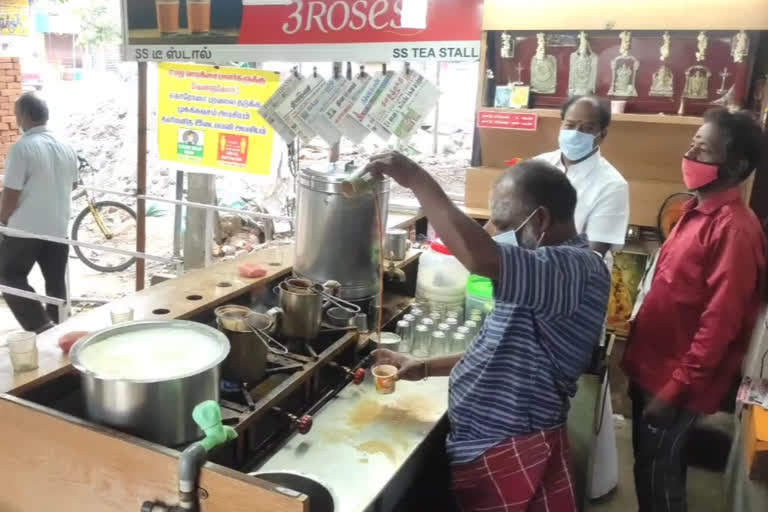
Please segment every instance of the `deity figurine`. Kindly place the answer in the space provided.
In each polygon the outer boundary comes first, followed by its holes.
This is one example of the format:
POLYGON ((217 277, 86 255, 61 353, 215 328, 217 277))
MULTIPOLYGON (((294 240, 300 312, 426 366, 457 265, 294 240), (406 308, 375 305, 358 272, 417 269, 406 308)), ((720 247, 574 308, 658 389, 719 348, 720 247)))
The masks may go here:
MULTIPOLYGON (((674 75, 672 71, 666 64, 662 64, 657 71, 652 74, 652 83, 649 92, 649 96, 666 97, 672 97, 674 92, 674 75)), ((671 37, 669 32, 665 32, 662 37, 662 43, 660 49, 660 60, 664 63, 669 59, 671 44, 671 37)))
POLYGON ((512 39, 511 35, 504 31, 501 36, 501 48, 500 52, 502 58, 512 58, 514 53, 512 43, 512 39))
POLYGON ((576 51, 577 55, 584 56, 591 52, 591 50, 588 42, 586 32, 582 30, 579 34, 579 45, 576 51))
POLYGON ((649 92, 649 96, 666 97, 672 97, 674 92, 674 75, 671 69, 667 65, 662 65, 652 76, 652 84, 649 92))
POLYGON ((579 35, 579 45, 576 51, 570 55, 569 95, 579 95, 594 94, 596 87, 598 58, 592 51, 588 41, 586 33, 583 30, 579 35))
POLYGON ((619 52, 622 57, 626 57, 630 55, 629 54, 631 43, 631 32, 627 31, 622 31, 619 36, 621 42, 619 52))
POLYGON ((735 63, 742 63, 748 54, 749 46, 749 40, 746 31, 742 30, 733 37, 731 44, 731 54, 735 63))
POLYGON ((546 38, 545 33, 541 32, 536 34, 537 39, 536 58, 539 59, 543 59, 545 56, 545 52, 546 38))
POLYGON ((620 55, 613 59, 611 63, 612 79, 611 87, 608 93, 609 95, 623 97, 637 97, 637 92, 635 84, 639 65, 639 60, 630 54, 631 32, 627 31, 622 31, 619 36, 621 42, 619 50, 620 55))
POLYGON ((554 94, 556 89, 557 69, 557 63, 554 56, 546 54, 546 37, 544 33, 537 33, 537 47, 536 52, 531 61, 530 71, 531 77, 531 91, 541 94, 554 94))
POLYGON ((683 97, 690 99, 708 99, 709 95, 709 82, 711 75, 711 71, 707 68, 700 65, 690 67, 686 71, 686 81, 683 93, 683 97))
POLYGON ((697 37, 697 51, 695 55, 697 62, 701 62, 705 60, 708 46, 708 38, 705 31, 701 31, 697 37))
POLYGON ((660 48, 660 61, 665 62, 669 59, 671 44, 671 37, 669 32, 665 32, 662 37, 663 42, 660 48))
POLYGON ((632 72, 628 65, 625 63, 618 68, 616 75, 616 90, 626 90, 629 88, 632 72))

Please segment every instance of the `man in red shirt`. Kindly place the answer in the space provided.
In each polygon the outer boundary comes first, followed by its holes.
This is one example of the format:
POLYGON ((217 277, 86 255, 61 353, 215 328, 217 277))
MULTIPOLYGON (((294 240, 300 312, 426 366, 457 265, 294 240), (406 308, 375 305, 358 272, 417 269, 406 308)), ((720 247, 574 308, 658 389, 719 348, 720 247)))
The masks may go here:
POLYGON ((640 512, 683 512, 687 511, 685 447, 689 430, 698 416, 715 413, 738 375, 755 322, 765 282, 766 258, 766 239, 758 218, 742 201, 740 185, 760 164, 763 144, 760 128, 747 114, 715 110, 707 113, 681 163, 684 183, 697 196, 684 208, 684 214, 661 249, 654 278, 634 323, 622 365, 630 380, 630 391, 633 402, 633 439, 636 489, 640 512))

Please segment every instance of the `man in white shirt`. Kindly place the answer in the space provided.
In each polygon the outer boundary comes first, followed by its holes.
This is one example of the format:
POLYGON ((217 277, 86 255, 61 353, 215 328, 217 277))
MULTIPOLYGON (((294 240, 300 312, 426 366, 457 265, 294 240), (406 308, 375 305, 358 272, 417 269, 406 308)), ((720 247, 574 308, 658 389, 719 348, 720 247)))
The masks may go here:
MULTIPOLYGON (((592 250, 602 254, 609 269, 613 266, 612 252, 621 249, 624 245, 629 219, 629 188, 627 182, 614 166, 601 156, 600 145, 605 139, 611 119, 610 109, 606 103, 593 96, 573 96, 561 108, 561 127, 559 135, 559 150, 535 157, 553 165, 564 172, 577 192, 577 203, 574 216, 578 232, 586 234, 592 250)), ((601 384, 600 395, 607 398, 600 422, 599 433, 594 441, 593 462, 591 470, 590 487, 587 492, 589 498, 594 499, 604 496, 615 487, 618 479, 617 455, 610 397, 611 393, 606 373, 601 384)))
MULTIPOLYGON (((569 99, 561 108, 561 125, 558 150, 535 157, 551 164, 564 171, 577 192, 578 197, 575 216, 577 230, 587 235, 592 249, 606 256, 609 251, 620 249, 624 244, 629 218, 629 190, 627 180, 601 155, 599 146, 605 140, 611 119, 610 109, 605 103, 592 96, 575 97, 569 99)), ((612 263, 609 255, 606 263, 612 263)))
MULTIPOLYGON (((19 231, 63 238, 67 238, 71 207, 71 192, 76 186, 78 178, 78 162, 76 153, 70 146, 58 140, 46 127, 49 115, 46 103, 32 93, 25 93, 16 101, 15 110, 18 124, 25 134, 12 146, 5 163, 4 187, 0 204, 0 225, 19 231)), ((66 298, 66 271, 69 249, 67 245, 15 235, 4 237, 0 246, 0 284, 34 293, 28 282, 28 275, 37 262, 45 280, 46 295, 62 299, 66 298)), ((47 306, 47 311, 36 301, 5 293, 4 298, 22 328, 28 331, 41 332, 53 326, 58 320, 58 308, 47 306)))

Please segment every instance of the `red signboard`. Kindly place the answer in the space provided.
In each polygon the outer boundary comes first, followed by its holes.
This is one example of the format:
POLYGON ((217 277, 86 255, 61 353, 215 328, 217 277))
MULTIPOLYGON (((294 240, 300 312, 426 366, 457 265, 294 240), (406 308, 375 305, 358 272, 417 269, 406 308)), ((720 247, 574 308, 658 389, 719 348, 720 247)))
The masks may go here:
POLYGON ((248 137, 244 136, 225 133, 219 133, 218 157, 219 163, 241 166, 245 166, 247 162, 248 148, 248 137))
POLYGON ((437 60, 454 61, 479 59, 482 18, 482 0, 223 0, 186 4, 186 17, 178 2, 162 2, 163 10, 155 10, 155 0, 124 0, 127 58, 131 60, 191 60, 217 62, 232 60, 259 61, 267 60, 314 61, 347 60, 362 62, 399 60, 437 60))
POLYGON ((480 110, 478 113, 477 126, 481 128, 491 128, 530 131, 537 131, 538 115, 533 113, 516 112, 492 110, 480 110))

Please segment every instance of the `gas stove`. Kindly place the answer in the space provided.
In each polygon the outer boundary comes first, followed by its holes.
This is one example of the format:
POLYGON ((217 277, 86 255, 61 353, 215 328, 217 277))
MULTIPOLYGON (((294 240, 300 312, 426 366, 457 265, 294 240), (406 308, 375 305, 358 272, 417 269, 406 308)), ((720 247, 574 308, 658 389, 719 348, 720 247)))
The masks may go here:
MULTIPOLYGON (((311 430, 314 415, 346 386, 358 384, 364 379, 367 358, 361 356, 359 345, 360 336, 357 330, 326 330, 311 342, 284 340, 290 351, 283 355, 269 354, 266 374, 258 383, 220 381, 220 403, 223 422, 236 430, 239 436, 236 440, 214 450, 209 455, 210 461, 241 471, 253 466, 276 451, 293 432, 304 434, 311 430)), ((87 421, 79 373, 74 370, 33 389, 21 398, 87 421)), ((167 447, 180 452, 188 445, 167 447)))

